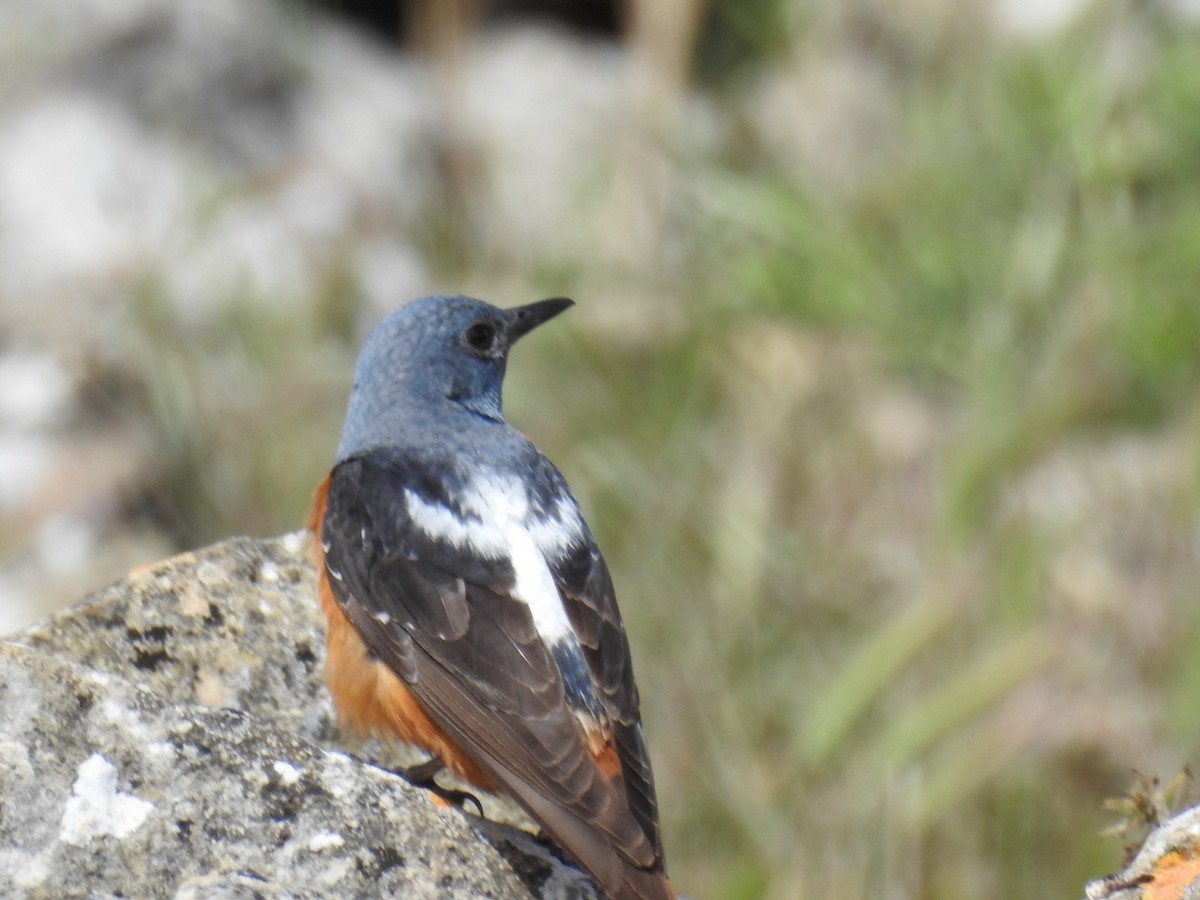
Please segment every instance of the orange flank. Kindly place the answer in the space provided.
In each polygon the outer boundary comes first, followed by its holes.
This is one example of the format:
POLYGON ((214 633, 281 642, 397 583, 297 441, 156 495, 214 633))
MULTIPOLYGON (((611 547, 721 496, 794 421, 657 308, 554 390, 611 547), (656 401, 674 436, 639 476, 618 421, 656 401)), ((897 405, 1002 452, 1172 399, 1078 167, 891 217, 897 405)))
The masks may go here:
POLYGON ((307 525, 314 535, 313 552, 317 568, 320 604, 326 620, 327 651, 326 676, 330 693, 341 724, 359 734, 374 734, 416 745, 438 756, 446 768, 481 791, 496 792, 497 783, 459 748, 443 730, 429 718, 399 677, 383 663, 373 658, 356 630, 338 604, 328 582, 321 542, 321 531, 330 479, 326 477, 317 491, 307 525))

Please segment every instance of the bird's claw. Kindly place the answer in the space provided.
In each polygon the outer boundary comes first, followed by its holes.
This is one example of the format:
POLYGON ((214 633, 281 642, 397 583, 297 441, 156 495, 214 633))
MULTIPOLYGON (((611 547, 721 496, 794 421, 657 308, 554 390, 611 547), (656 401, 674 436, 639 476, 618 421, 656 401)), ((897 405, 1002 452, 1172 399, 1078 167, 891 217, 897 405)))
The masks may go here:
POLYGON ((412 785, 429 791, 446 804, 461 810, 468 801, 476 807, 480 818, 484 815, 481 801, 473 794, 467 791, 443 787, 435 779, 436 774, 444 768, 442 761, 436 756, 427 761, 399 770, 399 774, 412 785))

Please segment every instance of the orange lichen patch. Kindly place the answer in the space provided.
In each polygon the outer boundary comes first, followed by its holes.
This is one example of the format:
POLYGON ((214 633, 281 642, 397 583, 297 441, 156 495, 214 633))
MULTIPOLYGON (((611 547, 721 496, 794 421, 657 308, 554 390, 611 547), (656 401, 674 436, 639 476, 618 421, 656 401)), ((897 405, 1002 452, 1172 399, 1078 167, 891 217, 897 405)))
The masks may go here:
POLYGON ((495 781, 468 756, 426 713, 404 683, 386 664, 372 656, 359 634, 336 601, 325 569, 319 529, 324 515, 329 482, 327 478, 318 489, 308 523, 317 538, 312 543, 318 574, 318 596, 326 622, 327 656, 326 677, 329 690, 342 725, 359 734, 376 734, 385 738, 391 737, 420 747, 438 756, 449 770, 480 790, 492 792, 498 790, 495 781))
POLYGON ((1152 879, 1143 890, 1144 900, 1183 900, 1186 891, 1200 882, 1200 858, 1197 854, 1198 847, 1194 845, 1189 848, 1172 850, 1158 859, 1152 873, 1152 879))

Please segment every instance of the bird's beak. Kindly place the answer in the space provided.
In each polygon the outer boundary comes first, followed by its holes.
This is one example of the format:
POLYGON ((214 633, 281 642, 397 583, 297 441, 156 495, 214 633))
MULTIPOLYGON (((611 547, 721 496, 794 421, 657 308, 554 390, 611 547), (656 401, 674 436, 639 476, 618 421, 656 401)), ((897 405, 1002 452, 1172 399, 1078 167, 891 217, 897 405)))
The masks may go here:
POLYGON ((574 305, 574 301, 567 298, 551 298, 506 310, 508 342, 510 346, 530 331, 574 305))

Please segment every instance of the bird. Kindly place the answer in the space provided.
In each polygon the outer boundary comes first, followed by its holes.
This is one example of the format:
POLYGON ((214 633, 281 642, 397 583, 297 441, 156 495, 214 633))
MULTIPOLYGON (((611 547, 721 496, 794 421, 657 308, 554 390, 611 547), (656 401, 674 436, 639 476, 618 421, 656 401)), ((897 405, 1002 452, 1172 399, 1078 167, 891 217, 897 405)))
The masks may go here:
POLYGON ((504 419, 501 397, 509 351, 521 337, 575 304, 568 298, 553 298, 505 309, 472 297, 441 295, 416 300, 393 311, 371 330, 361 347, 333 468, 316 491, 309 519, 327 640, 326 681, 342 726, 401 740, 432 753, 426 774, 445 768, 476 789, 509 794, 612 900, 671 900, 677 896, 666 871, 656 793, 627 638, 608 567, 563 476, 529 439, 504 419))

